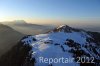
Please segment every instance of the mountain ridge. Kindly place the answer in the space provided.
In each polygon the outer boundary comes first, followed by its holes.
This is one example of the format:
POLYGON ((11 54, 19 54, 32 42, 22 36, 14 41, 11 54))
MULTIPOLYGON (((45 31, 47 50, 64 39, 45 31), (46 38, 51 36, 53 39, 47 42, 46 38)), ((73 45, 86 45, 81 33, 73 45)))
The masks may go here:
POLYGON ((16 44, 21 38, 22 37, 26 35, 21 33, 20 33, 8 26, 1 24, 0 25, 0 56, 6 52, 10 49, 11 49, 11 46, 12 48, 15 44, 16 46, 16 44))
MULTIPOLYGON (((65 25, 61 26, 50 31, 50 32, 44 34, 40 34, 32 36, 33 35, 28 35, 24 37, 20 40, 20 44, 27 45, 31 46, 33 48, 28 52, 32 54, 31 55, 30 59, 34 58, 34 66, 67 66, 65 65, 72 66, 98 66, 100 65, 99 60, 100 62, 100 43, 99 39, 100 33, 89 32, 84 30, 78 29, 73 28, 65 25), (53 59, 57 58, 56 59, 56 60, 60 58, 63 58, 61 57, 66 58, 74 58, 73 62, 72 63, 68 62, 68 63, 59 62, 57 63, 53 62, 49 62, 49 60, 47 60, 48 59, 52 58, 53 59), (40 60, 41 56, 43 60, 45 59, 46 58, 46 63, 44 61, 41 64, 40 60), (77 58, 84 58, 85 56, 85 59, 78 61, 79 59, 77 58), (56 29, 56 31, 54 30, 56 29)), ((23 66, 26 64, 24 63, 22 66, 23 66)))
POLYGON ((63 31, 65 32, 69 32, 76 31, 74 32, 86 31, 82 29, 79 29, 73 28, 67 25, 62 25, 58 27, 53 30, 54 32, 58 31, 57 32, 63 31))

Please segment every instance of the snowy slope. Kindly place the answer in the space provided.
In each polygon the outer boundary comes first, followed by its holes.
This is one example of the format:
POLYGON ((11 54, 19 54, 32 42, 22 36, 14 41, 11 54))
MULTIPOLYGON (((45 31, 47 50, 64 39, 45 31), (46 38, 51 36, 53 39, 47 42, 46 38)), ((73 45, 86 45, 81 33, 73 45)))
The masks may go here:
POLYGON ((45 34, 41 34, 33 36, 29 36, 25 37, 21 40, 22 42, 22 43, 26 44, 30 44, 31 47, 32 45, 32 58, 35 58, 35 66, 68 66, 66 65, 71 66, 80 66, 80 64, 75 61, 76 57, 78 57, 79 54, 80 57, 85 56, 94 57, 100 60, 99 51, 100 53, 100 48, 98 47, 95 49, 97 53, 96 54, 92 51, 94 51, 93 48, 92 50, 90 46, 94 47, 96 46, 94 42, 89 42, 88 43, 87 38, 91 38, 92 40, 92 38, 89 34, 82 30, 77 30, 67 26, 67 27, 64 25, 57 28, 57 29, 52 31, 49 33, 45 34), (65 63, 61 61, 56 63, 57 62, 53 62, 51 63, 47 60, 51 58, 56 59, 54 58, 58 59, 63 57, 65 61, 67 57, 68 60, 68 58, 72 59, 73 58, 75 59, 71 62, 67 62, 65 63), (40 58, 42 57, 43 58, 47 58, 46 62, 40 62, 40 58), (87 47, 89 48, 86 48, 87 47), (78 53, 77 52, 78 50, 78 53))

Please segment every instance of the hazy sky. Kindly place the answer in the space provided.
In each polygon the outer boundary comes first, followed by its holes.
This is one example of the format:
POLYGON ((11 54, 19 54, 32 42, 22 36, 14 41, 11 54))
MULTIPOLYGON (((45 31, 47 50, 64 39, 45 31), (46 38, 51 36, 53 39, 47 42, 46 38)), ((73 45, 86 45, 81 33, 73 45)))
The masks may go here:
POLYGON ((19 20, 26 20, 27 22, 40 23, 51 23, 55 22, 60 23, 67 23, 72 24, 77 23, 81 24, 86 23, 96 24, 100 24, 100 0, 0 0, 0 21, 4 21, 19 20))

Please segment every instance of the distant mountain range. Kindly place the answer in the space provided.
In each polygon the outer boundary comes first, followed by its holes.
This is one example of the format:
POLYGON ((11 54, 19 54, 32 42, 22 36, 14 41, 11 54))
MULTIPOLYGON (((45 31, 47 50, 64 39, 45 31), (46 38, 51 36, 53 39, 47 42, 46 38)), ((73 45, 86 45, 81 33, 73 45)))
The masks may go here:
POLYGON ((17 44, 21 46, 17 46, 20 47, 19 49, 17 48, 17 49, 13 50, 10 51, 10 52, 0 58, 3 59, 4 61, 4 58, 7 62, 0 60, 0 62, 2 65, 3 66, 7 66, 5 65, 12 66, 100 66, 100 33, 96 32, 92 32, 83 30, 81 29, 77 29, 70 27, 66 25, 61 25, 63 26, 60 26, 44 34, 34 35, 35 36, 29 35, 25 36, 18 42, 19 43, 17 44), (67 60, 66 62, 66 58, 71 58, 71 59, 73 58, 72 62, 71 62, 67 60), (10 58, 10 56, 14 57, 18 57, 16 58, 10 58), (22 49, 22 50, 20 48, 22 48, 23 48, 23 47, 27 49, 22 49), (62 58, 62 57, 64 58, 59 60, 59 58, 62 58), (53 61, 51 63, 51 57, 53 61), (14 52, 17 51, 17 53, 17 55, 16 56, 16 52, 14 52), (24 54, 22 51, 25 51, 24 54), (42 58, 42 62, 41 60, 42 58), (56 62, 55 60, 56 58, 56 62), (12 60, 9 60, 10 59, 12 60), (13 60, 15 61, 12 61, 13 60), (23 61, 20 61, 21 60, 23 61), (19 61, 21 62, 18 62, 19 61), (10 63, 11 62, 13 63, 10 63), (4 63, 6 64, 3 64, 4 63))
MULTIPOLYGON (((6 21, 1 23, 9 26, 22 33, 28 34, 32 34, 32 35, 36 34, 43 33, 47 32, 47 29, 49 31, 54 28, 60 26, 56 24, 57 25, 53 24, 55 25, 48 24, 42 25, 34 24, 25 22, 27 21, 21 20, 16 20, 12 21, 6 21), (32 30, 36 30, 38 31, 30 31, 32 30), (34 28, 35 29, 33 29, 33 28, 34 28), (31 33, 28 33, 29 32, 31 33)), ((99 32, 100 32, 100 31, 99 27, 100 28, 99 24, 95 25, 91 25, 85 24, 87 25, 69 25, 72 26, 75 28, 80 28, 88 31, 99 32)))
POLYGON ((47 32, 54 28, 54 26, 46 25, 41 25, 35 24, 27 23, 23 20, 14 20, 16 21, 8 22, 2 22, 2 24, 9 26, 17 31, 21 32, 21 33, 29 35, 33 35, 47 32))

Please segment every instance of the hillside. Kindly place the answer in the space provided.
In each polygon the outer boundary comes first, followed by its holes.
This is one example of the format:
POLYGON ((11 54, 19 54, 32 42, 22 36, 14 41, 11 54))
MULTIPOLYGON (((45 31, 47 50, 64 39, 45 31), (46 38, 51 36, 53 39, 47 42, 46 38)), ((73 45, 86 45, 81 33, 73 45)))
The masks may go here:
POLYGON ((9 27, 5 25, 1 24, 0 25, 0 57, 3 53, 7 52, 10 48, 11 50, 11 46, 12 48, 15 44, 16 45, 17 42, 24 36, 26 36, 24 34, 20 33, 9 27))

